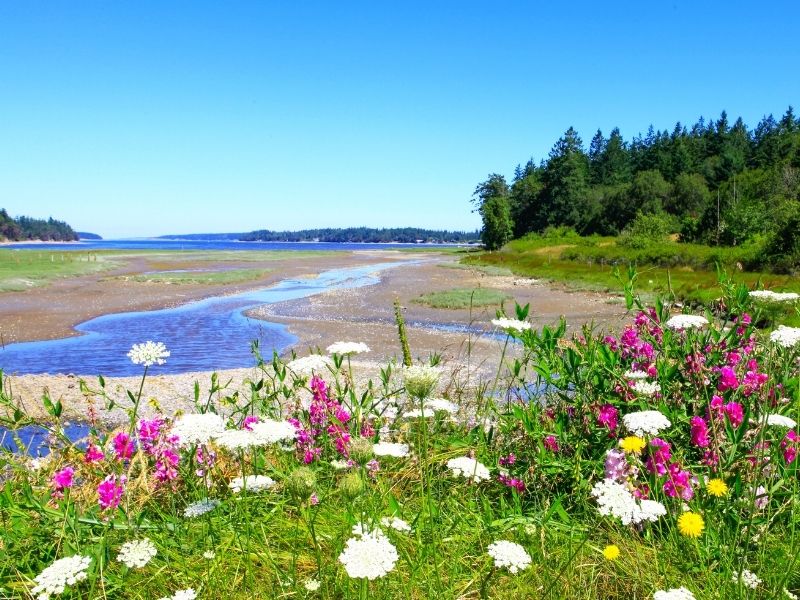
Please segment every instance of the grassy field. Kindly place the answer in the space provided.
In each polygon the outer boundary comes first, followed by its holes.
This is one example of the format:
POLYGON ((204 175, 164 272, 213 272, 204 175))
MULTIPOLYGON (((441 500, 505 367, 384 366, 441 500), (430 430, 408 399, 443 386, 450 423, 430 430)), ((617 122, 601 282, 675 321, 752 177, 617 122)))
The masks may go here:
POLYGON ((103 271, 119 267, 122 263, 119 257, 105 253, 73 251, 61 251, 57 252, 33 250, 0 249, 0 292, 24 290, 44 285, 57 278, 79 276, 103 271))
POLYGON ((473 307, 495 306, 500 307, 501 303, 512 298, 507 294, 497 290, 483 288, 469 289, 458 288, 449 290, 424 294, 411 301, 434 308, 455 309, 461 309, 473 307))
POLYGON ((274 269, 242 269, 204 270, 190 271, 163 271, 155 273, 148 273, 125 278, 139 282, 163 284, 224 284, 239 283, 261 279, 274 269))

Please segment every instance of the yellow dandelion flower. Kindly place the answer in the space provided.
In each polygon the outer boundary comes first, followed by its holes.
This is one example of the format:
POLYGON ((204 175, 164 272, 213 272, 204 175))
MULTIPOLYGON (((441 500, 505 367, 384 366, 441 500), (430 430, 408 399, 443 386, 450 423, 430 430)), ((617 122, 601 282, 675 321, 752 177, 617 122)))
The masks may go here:
POLYGON ((646 446, 645 440, 639 437, 635 436, 628 436, 620 441, 619 444, 623 451, 629 453, 634 453, 639 454, 646 446))
POLYGON ((693 512, 689 511, 683 513, 678 520, 678 528, 681 534, 687 537, 698 538, 704 529, 705 525, 702 516, 693 512))
POLYGON ((603 555, 607 560, 612 561, 616 559, 620 556, 620 550, 617 545, 612 544, 605 547, 603 551, 603 555))
POLYGON ((707 482, 706 488, 708 493, 716 497, 722 497, 727 495, 729 489, 726 483, 722 479, 714 478, 707 482))

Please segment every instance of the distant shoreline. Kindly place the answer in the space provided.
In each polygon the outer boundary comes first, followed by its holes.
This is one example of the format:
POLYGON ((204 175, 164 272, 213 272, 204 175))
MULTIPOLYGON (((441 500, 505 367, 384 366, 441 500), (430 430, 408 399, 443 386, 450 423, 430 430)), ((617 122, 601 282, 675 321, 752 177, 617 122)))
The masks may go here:
POLYGON ((86 243, 86 240, 61 241, 43 240, 26 240, 12 241, 4 240, 0 242, 0 246, 15 246, 19 245, 42 244, 59 244, 70 245, 86 243))

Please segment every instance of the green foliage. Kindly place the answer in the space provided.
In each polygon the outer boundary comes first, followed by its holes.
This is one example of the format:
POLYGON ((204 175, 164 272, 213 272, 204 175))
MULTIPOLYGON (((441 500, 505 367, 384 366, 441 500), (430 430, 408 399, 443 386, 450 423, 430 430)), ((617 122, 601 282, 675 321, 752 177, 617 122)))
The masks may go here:
POLYGON ((478 232, 433 230, 410 227, 400 228, 379 228, 355 227, 353 228, 327 228, 292 231, 281 231, 261 230, 240 234, 234 234, 234 239, 242 241, 269 241, 292 242, 312 241, 327 242, 366 243, 415 243, 419 242, 430 243, 465 243, 476 242, 479 237, 478 232))
POLYGON ((12 219, 4 209, 0 209, 0 240, 22 241, 27 240, 58 241, 75 241, 79 239, 77 234, 67 223, 50 218, 46 220, 22 216, 12 219))
POLYGON ((654 213, 639 213, 636 217, 628 226, 620 238, 618 243, 622 246, 630 248, 639 249, 644 248, 654 243, 662 243, 666 241, 667 237, 675 228, 675 222, 664 213, 660 212, 654 213))
POLYGON ((435 308, 452 309, 462 309, 471 307, 498 306, 510 298, 506 293, 497 290, 485 288, 469 289, 464 289, 458 288, 445 291, 424 294, 413 300, 414 302, 435 308))
POLYGON ((483 221, 483 227, 481 231, 481 240, 485 248, 490 251, 497 250, 507 243, 511 239, 513 232, 513 227, 508 199, 502 196, 495 196, 487 199, 481 206, 480 210, 483 221))

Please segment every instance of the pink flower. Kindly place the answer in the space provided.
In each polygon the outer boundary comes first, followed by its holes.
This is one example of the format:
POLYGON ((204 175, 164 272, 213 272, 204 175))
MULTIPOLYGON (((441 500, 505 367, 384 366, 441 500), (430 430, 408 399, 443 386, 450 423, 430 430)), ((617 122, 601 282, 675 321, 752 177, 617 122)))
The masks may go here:
POLYGON ((783 456, 787 465, 793 463, 797 456, 799 441, 800 443, 800 437, 793 429, 787 432, 785 437, 781 442, 781 448, 783 451, 783 456))
POLYGON ((613 447, 606 452, 605 469, 605 478, 612 479, 616 481, 621 482, 635 476, 638 470, 637 468, 629 464, 627 460, 624 452, 613 447))
POLYGON ((131 459, 135 447, 134 442, 128 434, 120 431, 113 439, 113 446, 118 460, 131 459))
POLYGON ((544 447, 548 450, 555 453, 559 452, 559 445, 556 437, 552 435, 549 435, 544 438, 543 443, 544 447))
MULTIPOLYGON (((157 417, 151 420, 147 420, 143 419, 139 421, 138 432, 138 438, 144 450, 149 454, 151 454, 156 443, 161 434, 161 430, 164 424, 164 419, 157 417)), ((119 458, 119 450, 117 453, 119 458)), ((131 458, 129 456, 124 458, 131 458)), ((115 442, 116 445, 116 437, 115 442)))
POLYGON ((711 444, 708 435, 708 427, 705 420, 698 416, 694 416, 690 418, 691 433, 690 431, 691 438, 691 442, 698 447, 705 448, 711 444))
POLYGON ((606 404, 600 408, 600 410, 597 416, 597 420, 598 424, 605 427, 611 431, 616 430, 618 424, 619 412, 615 407, 609 404, 606 404))
POLYGON ((245 417, 242 423, 242 429, 248 430, 252 430, 252 425, 259 422, 259 417, 254 415, 249 415, 245 417))
POLYGON ((63 498, 63 494, 64 490, 72 487, 74 483, 73 479, 75 471, 71 466, 67 466, 62 469, 54 473, 51 480, 51 484, 53 488, 52 496, 55 498, 63 498))
POLYGON ((744 411, 742 405, 736 402, 730 402, 724 405, 723 409, 730 422, 733 427, 739 427, 743 421, 744 417, 744 411))
POLYGON ((680 497, 685 500, 691 500, 693 496, 692 481, 693 479, 690 472, 681 469, 677 462, 669 464, 669 472, 668 479, 664 484, 663 489, 666 495, 670 497, 680 497))
POLYGON ((505 485, 515 490, 520 494, 525 491, 525 486, 524 482, 520 479, 511 477, 502 473, 498 475, 498 480, 505 485))
POLYGON ((121 476, 118 483, 116 475, 111 474, 107 476, 98 486, 97 490, 98 494, 98 502, 102 510, 113 509, 117 509, 124 491, 124 484, 126 481, 126 476, 121 476))
POLYGON ((511 453, 505 457, 500 457, 498 462, 501 467, 505 467, 513 465, 516 461, 516 457, 514 453, 511 453))
POLYGON ((318 505, 320 501, 318 496, 316 493, 312 493, 309 499, 310 504, 314 506, 318 505))
POLYGON ((719 369, 720 379, 718 385, 718 390, 722 392, 731 389, 736 389, 739 385, 739 381, 734 371, 731 367, 726 366, 719 369))
POLYGON ((647 470, 652 473, 664 476, 667 472, 667 464, 671 457, 671 447, 669 443, 659 438, 653 438, 650 442, 650 455, 645 463, 647 470))
POLYGON ((88 464, 92 464, 96 462, 102 461, 105 457, 104 453, 97 446, 92 443, 90 443, 87 448, 84 457, 84 461, 88 464))

